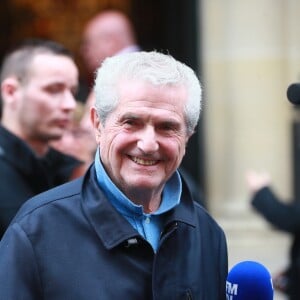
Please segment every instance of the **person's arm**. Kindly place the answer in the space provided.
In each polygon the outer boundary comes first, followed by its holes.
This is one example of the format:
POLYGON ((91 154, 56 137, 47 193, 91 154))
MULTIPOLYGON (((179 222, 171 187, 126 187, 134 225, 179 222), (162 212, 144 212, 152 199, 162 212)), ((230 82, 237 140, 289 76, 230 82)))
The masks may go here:
POLYGON ((19 225, 15 223, 15 224, 9 227, 2 239, 0 243, 0 299, 11 299, 34 300, 42 299, 41 285, 34 252, 30 241, 25 233, 19 225))
POLYGON ((253 206, 266 220, 279 229, 290 232, 295 232, 300 231, 300 203, 295 202, 291 202, 287 203, 280 200, 271 189, 271 179, 269 174, 265 172, 256 172, 252 171, 247 174, 246 180, 251 194, 251 203, 253 206))
POLYGON ((252 199, 252 204, 258 212, 262 214, 269 222, 279 229, 289 232, 294 233, 300 231, 300 203, 294 202, 286 203, 279 200, 270 187, 265 187, 257 192, 252 199))

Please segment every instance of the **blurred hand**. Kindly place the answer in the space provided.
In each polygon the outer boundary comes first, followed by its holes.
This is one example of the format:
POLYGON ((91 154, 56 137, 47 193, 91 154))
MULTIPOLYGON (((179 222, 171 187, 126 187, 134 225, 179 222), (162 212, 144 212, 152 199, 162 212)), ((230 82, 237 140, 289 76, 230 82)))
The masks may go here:
POLYGON ((264 187, 269 186, 271 183, 271 179, 270 174, 264 171, 259 172, 251 170, 246 173, 246 183, 251 193, 255 193, 256 192, 264 187))

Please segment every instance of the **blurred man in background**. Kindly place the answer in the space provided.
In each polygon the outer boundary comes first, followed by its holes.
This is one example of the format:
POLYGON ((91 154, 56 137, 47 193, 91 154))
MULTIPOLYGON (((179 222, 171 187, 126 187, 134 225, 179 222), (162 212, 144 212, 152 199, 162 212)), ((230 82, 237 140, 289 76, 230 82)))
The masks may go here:
POLYGON ((23 202, 30 197, 73 178, 82 166, 81 162, 75 158, 57 151, 49 146, 50 142, 61 138, 70 124, 76 105, 74 97, 78 83, 78 71, 71 54, 65 47, 53 41, 35 40, 30 40, 8 53, 4 59, 0 73, 1 91, 1 97, 3 109, 0 130, 0 193, 1 197, 0 204, 0 237, 23 202))
POLYGON ((92 84, 93 86, 94 73, 105 58, 124 53, 137 51, 141 50, 137 43, 135 32, 132 24, 129 18, 122 12, 115 10, 105 10, 95 15, 86 25, 83 32, 81 51, 81 54, 87 70, 88 71, 88 75, 92 77, 92 84))

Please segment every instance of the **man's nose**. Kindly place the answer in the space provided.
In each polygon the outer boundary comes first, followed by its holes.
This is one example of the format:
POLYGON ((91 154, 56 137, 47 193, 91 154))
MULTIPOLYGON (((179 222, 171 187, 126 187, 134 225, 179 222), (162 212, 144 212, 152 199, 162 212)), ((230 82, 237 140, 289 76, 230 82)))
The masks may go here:
POLYGON ((69 111, 75 110, 77 103, 74 96, 72 92, 68 90, 67 89, 64 93, 63 97, 62 104, 61 104, 64 110, 71 110, 69 111))
POLYGON ((137 144, 138 148, 147 154, 152 153, 158 150, 159 146, 159 144, 157 140, 157 136, 155 132, 155 129, 151 126, 147 126, 145 129, 140 132, 140 135, 137 144))

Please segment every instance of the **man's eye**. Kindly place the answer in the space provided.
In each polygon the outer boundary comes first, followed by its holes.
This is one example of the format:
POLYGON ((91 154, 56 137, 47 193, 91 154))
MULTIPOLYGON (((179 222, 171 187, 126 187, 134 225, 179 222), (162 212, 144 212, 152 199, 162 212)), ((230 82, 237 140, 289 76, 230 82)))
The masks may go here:
POLYGON ((127 120, 126 121, 125 119, 124 124, 130 126, 134 126, 138 124, 139 123, 135 120, 129 119, 127 120))
POLYGON ((63 86, 59 85, 52 85, 45 88, 45 89, 48 93, 55 94, 59 93, 63 90, 63 86))
POLYGON ((162 124, 159 126, 159 130, 166 131, 174 131, 176 130, 176 126, 173 125, 175 124, 171 124, 167 123, 166 124, 162 124))
POLYGON ((161 128, 159 129, 168 131, 170 130, 173 130, 173 127, 169 125, 163 125, 159 127, 161 128))

